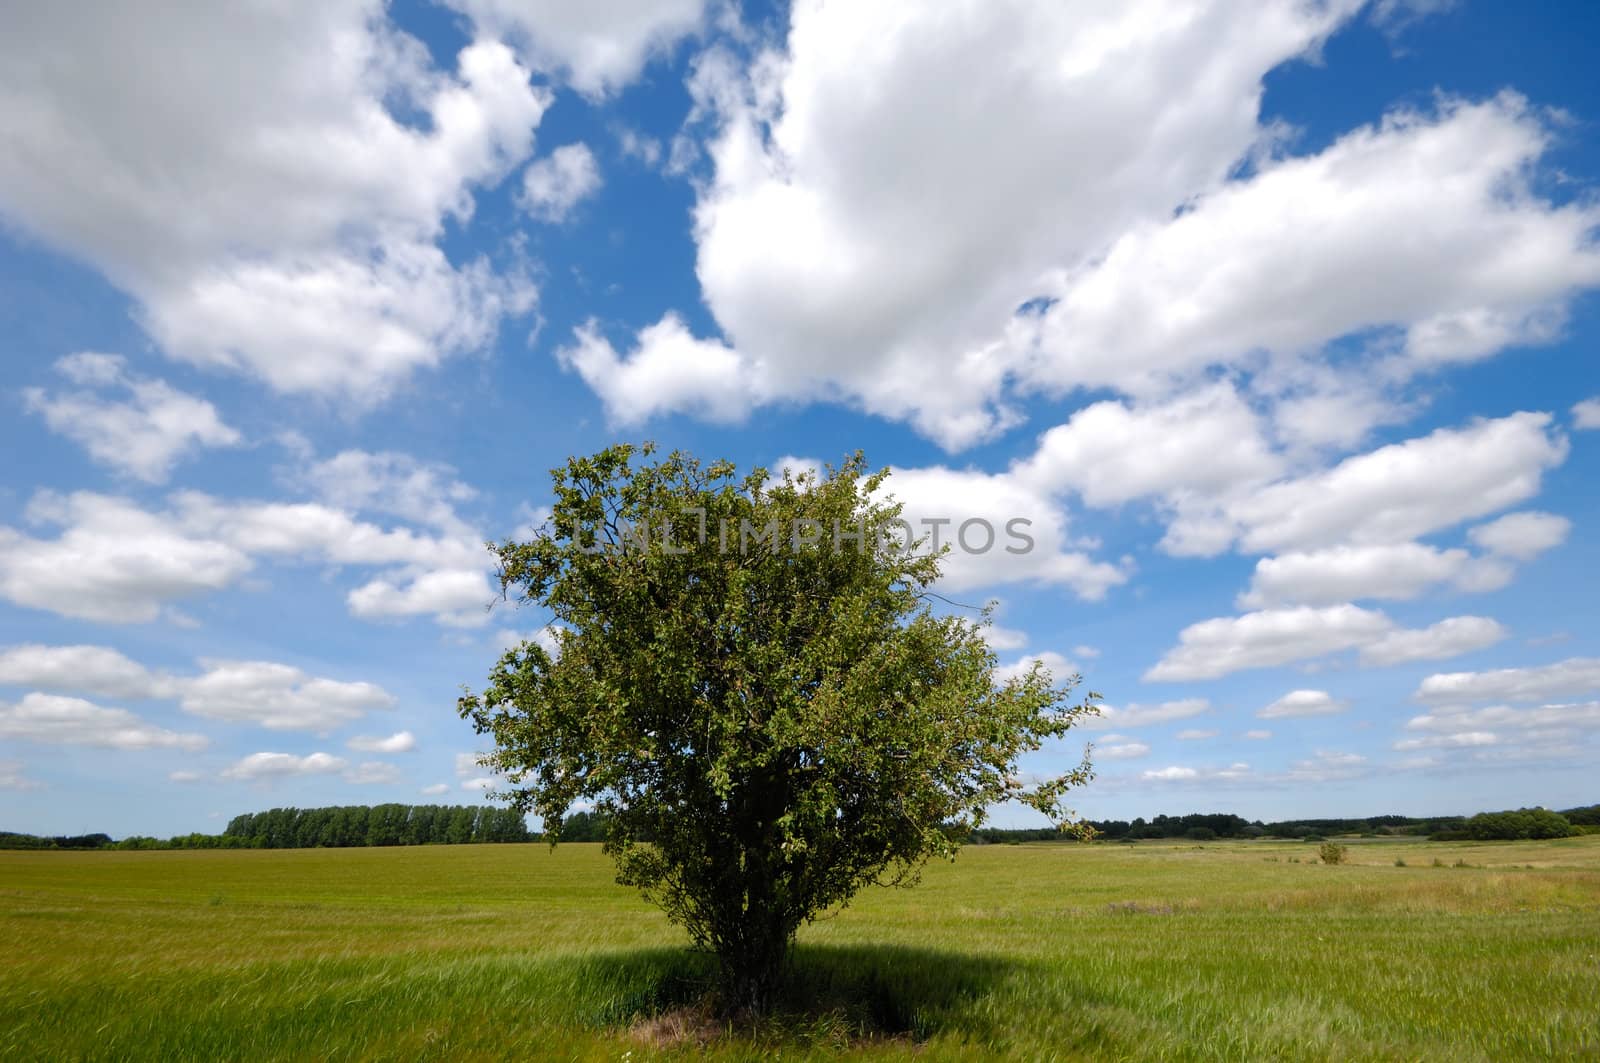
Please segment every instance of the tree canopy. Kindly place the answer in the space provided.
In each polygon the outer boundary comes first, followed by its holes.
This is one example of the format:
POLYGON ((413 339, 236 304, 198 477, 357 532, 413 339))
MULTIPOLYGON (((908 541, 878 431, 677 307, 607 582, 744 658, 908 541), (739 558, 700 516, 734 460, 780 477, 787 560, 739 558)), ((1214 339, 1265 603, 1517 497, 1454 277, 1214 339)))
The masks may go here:
POLYGON ((552 470, 554 510, 532 539, 494 545, 506 596, 549 612, 554 640, 524 642, 501 657, 482 693, 463 695, 458 710, 496 744, 485 763, 501 772, 515 807, 541 815, 552 843, 575 802, 592 803, 623 883, 636 886, 721 961, 723 1008, 760 1011, 770 999, 795 929, 872 883, 906 883, 933 856, 952 856, 993 804, 1016 800, 1064 822, 1063 794, 1091 776, 1087 761, 1057 778, 1026 780, 1018 758, 1060 735, 1093 706, 1094 694, 1075 705, 1041 665, 997 683, 996 660, 981 630, 989 618, 940 615, 930 605, 940 557, 895 536, 901 508, 883 491, 888 472, 869 473, 860 454, 821 474, 739 472, 732 463, 621 445, 552 470))

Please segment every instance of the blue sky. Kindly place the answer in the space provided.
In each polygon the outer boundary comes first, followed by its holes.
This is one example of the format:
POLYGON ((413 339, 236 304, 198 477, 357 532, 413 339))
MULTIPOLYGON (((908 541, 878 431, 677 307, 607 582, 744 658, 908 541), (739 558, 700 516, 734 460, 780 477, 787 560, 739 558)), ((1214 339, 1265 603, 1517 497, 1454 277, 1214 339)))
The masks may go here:
MULTIPOLYGON (((1007 669, 1037 657, 1104 694, 1109 710, 1089 731, 1100 775, 1076 805, 1095 818, 1221 809, 1263 818, 1590 803, 1600 724, 1600 649, 1593 622, 1600 386, 1591 347, 1599 336, 1600 27, 1591 6, 1422 2, 735 5, 697 0, 589 5, 479 0, 383 4, 348 0, 289 10, 30 9, 0 15, 0 449, 0 827, 45 832, 180 833, 270 805, 478 800, 486 780, 453 702, 511 640, 537 636, 548 618, 495 606, 483 544, 536 522, 554 464, 619 440, 647 439, 748 465, 831 461, 862 448, 916 517, 1032 519, 1040 546, 1025 557, 953 557, 942 589, 955 601, 999 600, 993 644, 1007 669)), ((1081 741, 1033 757, 1034 772, 1076 762, 1081 741)))

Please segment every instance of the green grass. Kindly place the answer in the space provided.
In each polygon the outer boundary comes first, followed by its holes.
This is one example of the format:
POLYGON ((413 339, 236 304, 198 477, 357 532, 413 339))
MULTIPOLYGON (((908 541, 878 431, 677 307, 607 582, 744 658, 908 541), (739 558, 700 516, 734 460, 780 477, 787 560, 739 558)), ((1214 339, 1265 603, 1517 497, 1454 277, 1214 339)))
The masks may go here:
POLYGON ((1351 841, 1348 864, 1322 865, 1315 845, 1267 842, 967 848, 955 864, 932 866, 918 888, 864 893, 850 909, 804 930, 795 957, 796 997, 812 1002, 772 1028, 698 1043, 671 1035, 678 1020, 704 1035, 684 1006, 698 997, 709 970, 659 914, 616 885, 597 846, 493 846, 295 851, 0 853, 0 1059, 644 1059, 658 1056, 1085 1059, 1479 1059, 1600 1058, 1600 836, 1544 843, 1468 844, 1351 841))

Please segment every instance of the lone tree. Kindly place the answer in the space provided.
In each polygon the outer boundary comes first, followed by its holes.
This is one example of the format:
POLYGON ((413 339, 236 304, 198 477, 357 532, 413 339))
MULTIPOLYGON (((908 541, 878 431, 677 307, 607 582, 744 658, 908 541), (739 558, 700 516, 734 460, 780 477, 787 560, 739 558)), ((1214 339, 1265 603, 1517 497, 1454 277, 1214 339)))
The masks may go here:
POLYGON ((526 642, 503 655, 482 693, 462 696, 458 711, 496 745, 483 762, 504 775, 517 808, 541 815, 552 843, 575 802, 587 801, 603 816, 619 882, 637 887, 720 961, 722 1009, 758 1013, 770 1006, 795 929, 870 883, 905 884, 931 856, 951 856, 992 804, 1015 799, 1063 822, 1062 795, 1091 776, 1088 761, 1061 777, 1028 784, 1018 775, 1018 756, 1067 731, 1098 695, 1074 705, 1041 666, 996 684, 996 661, 977 622, 934 614, 927 602, 940 560, 923 549, 909 550, 899 506, 879 496, 887 471, 868 475, 859 454, 823 475, 737 471, 731 462, 702 463, 678 451, 660 460, 650 446, 616 446, 554 470, 553 514, 530 541, 495 544, 503 592, 553 614, 552 640, 526 642))

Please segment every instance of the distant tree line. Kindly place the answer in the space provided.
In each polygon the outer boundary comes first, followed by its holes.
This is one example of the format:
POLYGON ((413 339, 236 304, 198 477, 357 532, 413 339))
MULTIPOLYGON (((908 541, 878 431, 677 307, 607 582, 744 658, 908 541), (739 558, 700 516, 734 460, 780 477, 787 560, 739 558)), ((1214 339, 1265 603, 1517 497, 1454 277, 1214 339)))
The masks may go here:
MULTIPOLYGON (((1306 819, 1272 822, 1250 821, 1236 815, 1219 813, 1173 816, 1159 815, 1150 819, 1088 821, 1099 839, 1115 841, 1175 839, 1197 840, 1267 838, 1316 840, 1337 835, 1378 836, 1408 835, 1441 840, 1509 840, 1554 838, 1600 830, 1600 804, 1555 812, 1541 808, 1481 813, 1471 817, 1462 816, 1419 818, 1394 815, 1344 819, 1306 819)), ((971 833, 969 844, 1014 844, 1026 842, 1063 840, 1063 834, 1051 828, 981 828, 971 833)))
POLYGON ((116 841, 104 834, 46 837, 0 831, 0 849, 204 849, 341 847, 528 842, 538 837, 528 829, 524 816, 514 809, 489 806, 452 806, 385 804, 376 806, 341 806, 309 809, 281 808, 235 816, 220 835, 195 833, 164 839, 136 835, 116 841))
MULTIPOLYGON (((234 817, 221 835, 194 833, 165 839, 137 836, 116 840, 102 833, 73 836, 42 836, 0 831, 0 849, 20 850, 296 848, 523 842, 541 839, 514 809, 485 806, 386 805, 344 806, 311 809, 279 808, 234 817)), ((1310 819, 1274 822, 1249 821, 1237 815, 1217 813, 1088 822, 1099 838, 1112 841, 1249 839, 1263 837, 1317 841, 1329 836, 1417 836, 1446 841, 1547 839, 1600 831, 1599 804, 1556 812, 1540 808, 1487 812, 1471 816, 1420 818, 1391 815, 1351 819, 1310 819)), ((974 845, 1058 841, 1068 837, 1053 828, 1008 829, 987 827, 972 831, 965 841, 974 845)), ((605 841, 608 820, 602 815, 579 811, 564 818, 559 839, 565 842, 605 841)))
POLYGON ((253 848, 296 848, 523 842, 533 840, 522 814, 514 809, 488 806, 449 806, 386 804, 374 806, 342 806, 310 809, 280 808, 237 816, 229 822, 223 836, 243 839, 253 848))

